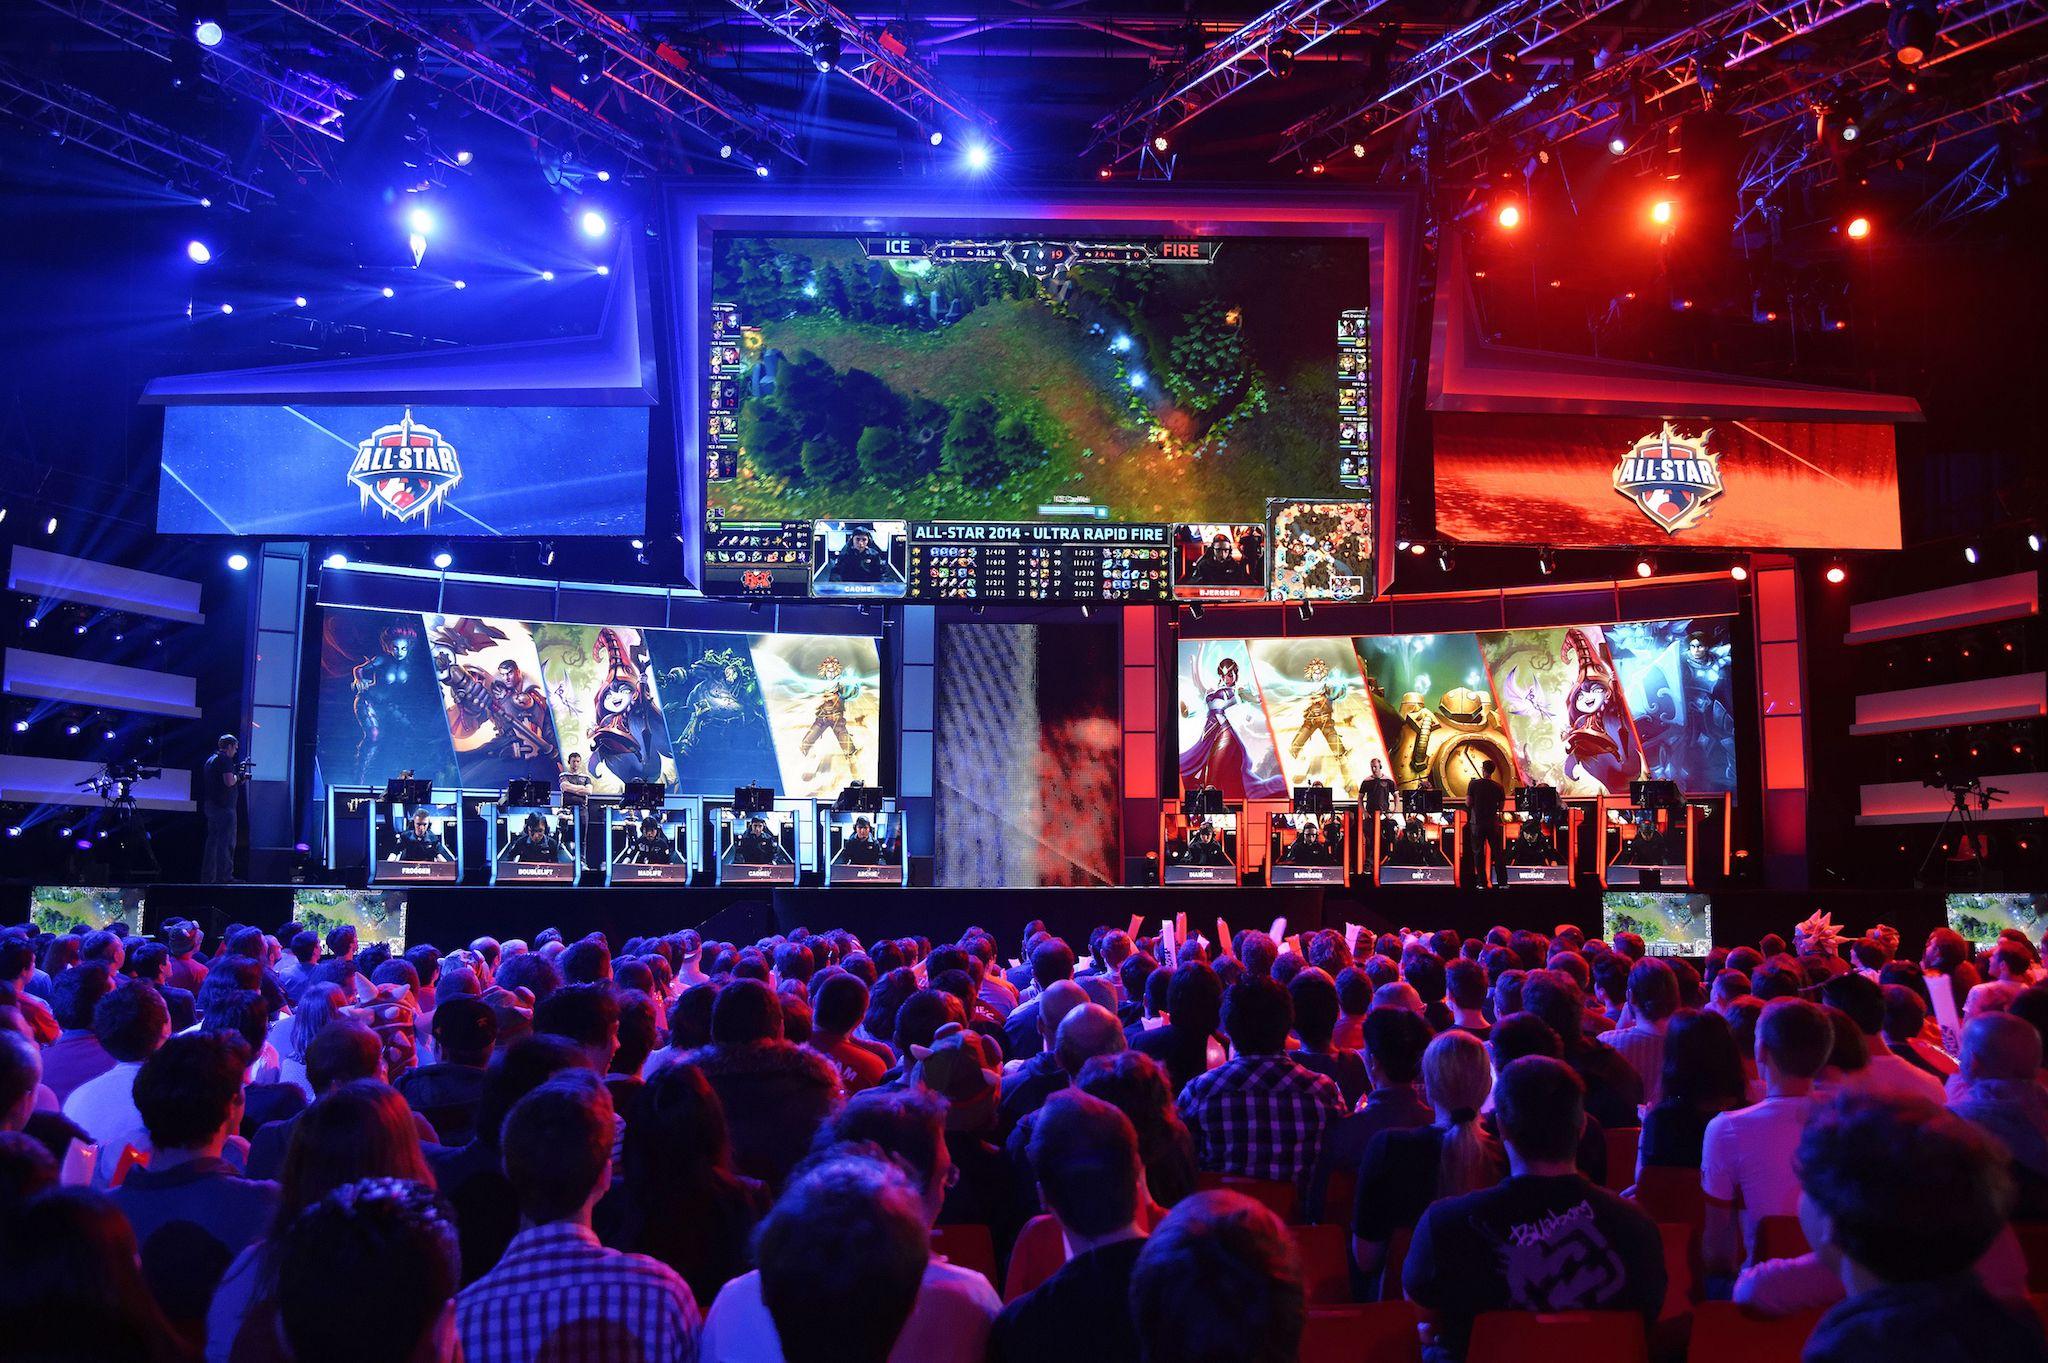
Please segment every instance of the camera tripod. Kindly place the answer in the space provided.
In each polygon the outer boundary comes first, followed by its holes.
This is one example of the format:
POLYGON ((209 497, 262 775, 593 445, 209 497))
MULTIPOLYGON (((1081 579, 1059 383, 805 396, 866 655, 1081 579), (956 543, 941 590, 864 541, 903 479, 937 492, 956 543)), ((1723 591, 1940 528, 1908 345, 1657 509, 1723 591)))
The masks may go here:
POLYGON ((1953 784, 1945 787, 1951 795, 1952 803, 1925 852, 1914 877, 1914 888, 1927 889, 1929 868, 1942 848, 1951 823, 1957 826, 1959 855, 1954 859, 1969 863, 1977 890, 1983 889, 1988 858, 1988 836, 1980 829, 1976 811, 1970 807, 1970 796, 1977 795, 1983 811, 1987 811, 1997 792, 1986 788, 1977 780, 1964 784, 1953 784))

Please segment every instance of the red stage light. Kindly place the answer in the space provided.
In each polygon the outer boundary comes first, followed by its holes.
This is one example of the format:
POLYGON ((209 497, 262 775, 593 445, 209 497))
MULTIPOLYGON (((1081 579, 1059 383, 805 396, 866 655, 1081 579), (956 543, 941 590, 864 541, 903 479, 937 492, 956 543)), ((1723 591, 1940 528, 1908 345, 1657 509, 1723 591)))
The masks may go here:
POLYGON ((1869 237, 1871 230, 1871 224, 1869 218, 1862 216, 1858 216, 1851 219, 1846 226, 1847 235, 1853 240, 1861 241, 1869 237))
POLYGON ((1829 583, 1839 585, 1846 580, 1846 569, 1840 564, 1830 564, 1825 573, 1826 579, 1829 583))
POLYGON ((1660 226, 1669 225, 1675 217, 1676 205, 1672 200, 1666 199, 1660 199, 1651 204, 1650 215, 1652 222, 1660 226))
POLYGON ((1733 580, 1744 581, 1749 577, 1749 571, 1745 565, 1739 563, 1731 566, 1730 575, 1733 580))
POLYGON ((1510 202, 1500 207, 1496 214, 1496 221, 1501 228, 1508 230, 1514 230, 1521 225, 1522 217, 1521 210, 1517 204, 1510 202))
POLYGON ((1654 569, 1652 564, 1646 557, 1637 561, 1635 567, 1636 574, 1640 577, 1645 578, 1652 576, 1654 569))

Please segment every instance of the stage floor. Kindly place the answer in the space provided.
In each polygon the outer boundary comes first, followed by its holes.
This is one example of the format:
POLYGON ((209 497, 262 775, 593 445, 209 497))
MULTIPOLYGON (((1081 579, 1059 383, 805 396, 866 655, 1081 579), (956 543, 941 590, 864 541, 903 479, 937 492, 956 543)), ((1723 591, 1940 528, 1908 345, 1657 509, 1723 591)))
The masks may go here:
MULTIPOLYGON (((992 930, 1007 955, 1018 950, 1024 925, 1036 919, 1077 945, 1095 925, 1125 926, 1136 916, 1149 934, 1163 917, 1182 912, 1205 933, 1220 915, 1234 927, 1264 927, 1283 915, 1294 932, 1355 923, 1376 930, 1452 928, 1473 936, 1496 924, 1548 932, 1561 923, 1576 923, 1593 936, 1603 933, 1601 895, 1598 889, 1535 887, 1489 891, 1440 887, 1262 888, 1151 887, 985 888, 932 887, 827 889, 495 887, 407 886, 407 939, 447 948, 484 936, 530 939, 546 926, 571 937, 600 929, 614 941, 693 927, 719 940, 748 941, 801 926, 816 931, 840 927, 867 939, 918 935, 949 942, 972 924, 992 930)), ((1711 891, 1713 937, 1717 945, 1752 944, 1768 932, 1790 937, 1792 927, 1817 909, 1829 912, 1845 934, 1858 935, 1879 922, 1895 927, 1912 951, 1946 918, 1940 891, 1776 890, 1723 885, 1711 891)), ((144 885, 141 929, 153 932, 169 916, 192 918, 215 935, 232 923, 274 929, 291 920, 294 891, 312 884, 144 885)), ((0 924, 27 921, 30 885, 0 881, 0 924)))

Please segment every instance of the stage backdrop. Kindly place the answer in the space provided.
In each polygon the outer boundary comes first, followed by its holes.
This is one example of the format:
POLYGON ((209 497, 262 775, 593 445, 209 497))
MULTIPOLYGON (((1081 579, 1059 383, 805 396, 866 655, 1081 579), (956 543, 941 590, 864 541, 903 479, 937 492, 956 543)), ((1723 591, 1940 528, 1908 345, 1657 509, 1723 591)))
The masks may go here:
POLYGON ((657 630, 363 610, 329 610, 323 622, 316 746, 321 777, 327 784, 380 784, 405 769, 440 785, 492 790, 519 776, 553 782, 574 753, 599 794, 617 793, 628 780, 662 780, 678 793, 729 794, 738 784, 763 783, 790 797, 831 798, 853 780, 879 785, 883 706, 881 661, 874 638, 657 630))
POLYGON ((1729 619, 1703 618, 1460 634, 1182 641, 1178 658, 1179 764, 1182 786, 1216 785, 1230 799, 1283 798, 1291 786, 1321 781, 1351 799, 1376 762, 1404 789, 1428 778, 1455 799, 1490 759, 1504 785, 1548 784, 1575 798, 1626 793, 1631 779, 1667 777, 1691 793, 1731 792, 1735 781, 1735 715, 1731 692, 1729 619))
POLYGON ((939 630, 934 744, 936 883, 943 886, 1076 886, 1116 884, 1120 851, 1118 823, 1121 731, 1118 712, 1119 640, 1114 623, 1064 624, 942 623, 939 630))

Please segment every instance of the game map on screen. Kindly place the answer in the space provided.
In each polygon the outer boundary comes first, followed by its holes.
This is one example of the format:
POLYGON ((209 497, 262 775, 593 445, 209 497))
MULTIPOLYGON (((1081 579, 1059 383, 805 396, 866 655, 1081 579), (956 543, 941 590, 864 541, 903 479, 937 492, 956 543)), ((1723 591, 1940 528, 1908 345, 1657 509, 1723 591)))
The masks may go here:
POLYGON ((1648 955, 1704 957, 1712 944, 1710 896, 1694 893, 1606 891, 1603 896, 1603 934, 1611 942, 1616 933, 1631 932, 1643 938, 1648 955))
POLYGON ((2048 893, 1950 893, 1946 899, 1947 925, 1975 946, 1990 946, 2004 930, 2013 929, 2022 933, 2029 942, 2038 944, 2048 930, 2048 893))
POLYGON ((766 235, 715 233, 705 364, 706 590, 741 595, 877 596, 913 600, 1255 600, 1269 589, 1263 538, 1287 545, 1286 508, 1329 507, 1326 522, 1293 536, 1302 566, 1274 584, 1275 594, 1347 596, 1370 578, 1369 537, 1347 533, 1369 523, 1372 369, 1367 243, 1341 238, 766 235), (1261 530, 1258 553, 1194 570, 1174 549, 1188 533, 1249 525, 1261 530))

